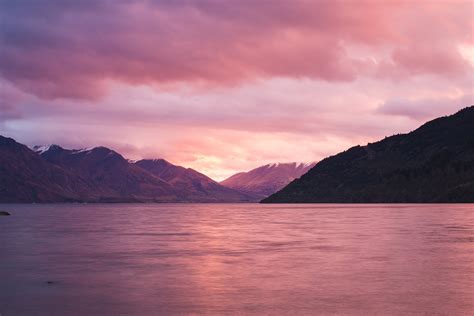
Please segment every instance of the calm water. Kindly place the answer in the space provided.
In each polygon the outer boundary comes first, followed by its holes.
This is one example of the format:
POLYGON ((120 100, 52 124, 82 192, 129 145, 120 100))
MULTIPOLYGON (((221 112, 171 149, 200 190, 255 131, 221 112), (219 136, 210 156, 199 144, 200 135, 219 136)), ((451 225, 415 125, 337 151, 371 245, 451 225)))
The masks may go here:
POLYGON ((177 314, 359 315, 474 315, 474 205, 286 205, 224 204, 138 205, 0 205, 0 210, 9 210, 13 216, 0 218, 0 312, 1 316, 18 315, 136 315, 177 314))

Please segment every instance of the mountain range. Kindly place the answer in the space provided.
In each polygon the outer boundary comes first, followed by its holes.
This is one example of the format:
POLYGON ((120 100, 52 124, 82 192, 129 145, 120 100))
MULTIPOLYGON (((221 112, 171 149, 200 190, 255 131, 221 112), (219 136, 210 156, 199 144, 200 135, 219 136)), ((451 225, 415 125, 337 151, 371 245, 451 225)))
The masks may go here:
POLYGON ((262 199, 276 192, 281 189, 293 180, 304 174, 316 164, 314 163, 274 163, 265 165, 246 172, 238 173, 219 183, 225 186, 234 189, 256 196, 262 199))
POLYGON ((24 145, 18 143, 12 139, 0 136, 0 202, 66 202, 78 200, 80 196, 92 193, 90 186, 85 180, 62 168, 47 162, 36 153, 24 145))
POLYGON ((0 135, 0 201, 9 203, 18 202, 134 202, 244 202, 257 201, 258 197, 222 186, 217 182, 194 170, 176 166, 162 159, 133 162, 128 161, 118 153, 105 147, 97 147, 89 149, 73 150, 65 149, 57 145, 45 146, 37 146, 32 149, 9 138, 0 135))
POLYGON ((261 201, 265 203, 409 203, 442 202, 474 202, 474 106, 470 106, 453 115, 436 119, 407 134, 395 135, 365 146, 356 146, 334 156, 322 160, 300 178, 292 182, 281 190, 261 201))
POLYGON ((356 146, 316 163, 274 163, 236 174, 219 183, 192 169, 175 165, 163 159, 146 159, 134 162, 126 160, 122 155, 106 147, 75 150, 65 149, 57 145, 28 147, 10 138, 0 136, 0 202, 8 203, 55 202, 255 202, 260 200, 264 203, 381 203, 474 202, 474 106, 470 106, 453 115, 436 119, 407 134, 398 134, 364 146, 356 146))
POLYGON ((0 202, 22 202, 26 203, 37 202, 164 202, 256 202, 274 192, 304 172, 304 164, 275 164, 270 167, 261 167, 270 171, 258 184, 255 180, 247 186, 243 185, 244 190, 228 185, 219 183, 193 169, 175 165, 163 159, 145 159, 137 161, 126 160, 122 155, 106 147, 97 147, 86 149, 66 149, 56 145, 27 147, 10 138, 0 136, 0 202), (297 170, 296 174, 289 172, 291 168, 297 170))
POLYGON ((174 188, 180 192, 186 192, 186 198, 192 201, 199 202, 232 202, 255 201, 260 199, 257 195, 241 192, 221 185, 207 176, 192 169, 174 165, 163 159, 146 159, 135 162, 136 165, 168 183, 174 188))

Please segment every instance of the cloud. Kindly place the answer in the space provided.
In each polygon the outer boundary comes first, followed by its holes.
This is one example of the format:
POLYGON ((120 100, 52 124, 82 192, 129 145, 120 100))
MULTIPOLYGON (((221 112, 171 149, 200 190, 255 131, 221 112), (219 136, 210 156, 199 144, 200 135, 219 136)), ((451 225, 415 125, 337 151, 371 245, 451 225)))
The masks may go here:
POLYGON ((470 2, 419 2, 393 1, 386 3, 370 1, 208 1, 136 1, 120 0, 88 1, 50 0, 46 1, 0 0, 0 134, 10 136, 28 145, 55 143, 71 148, 105 145, 123 153, 126 158, 160 158, 204 172, 217 179, 271 162, 318 160, 357 144, 365 144, 396 133, 408 132, 431 118, 452 113, 472 103, 474 76, 472 60, 473 35, 471 31, 473 20, 470 2))
POLYGON ((378 108, 378 112, 383 114, 407 117, 416 120, 423 120, 437 116, 442 116, 454 113, 462 107, 474 105, 474 95, 470 94, 465 95, 446 97, 429 98, 415 99, 408 99, 404 98, 392 99, 385 102, 378 108))
POLYGON ((17 119, 21 117, 21 114, 18 108, 18 104, 23 100, 24 100, 25 94, 20 91, 12 85, 5 81, 0 79, 0 124, 2 124, 6 121, 12 119, 17 119))
POLYGON ((164 87, 183 83, 197 87, 230 86, 275 77, 308 78, 330 82, 349 82, 369 73, 378 73, 390 78, 423 75, 462 75, 470 66, 458 51, 459 45, 473 41, 466 30, 473 26, 469 3, 444 4, 434 3, 413 4, 401 1, 388 4, 379 4, 368 1, 355 3, 340 1, 323 2, 295 1, 203 1, 19 1, 0 1, 0 75, 24 90, 46 99, 62 98, 97 99, 107 95, 107 81, 111 80, 131 84, 144 84, 164 87), (358 58, 351 55, 349 46, 362 45, 370 54, 358 58), (373 65, 372 58, 382 58, 377 65, 373 65))
POLYGON ((26 94, 14 106, 19 117, 7 119, 0 132, 30 145, 56 143, 69 148, 78 148, 104 145, 115 149, 129 159, 150 158, 164 158, 174 163, 196 169, 218 179, 271 162, 306 161, 316 161, 358 144, 365 144, 393 134, 412 130, 427 120, 452 113, 469 104, 469 97, 461 98, 462 91, 469 89, 459 84, 452 87, 449 77, 442 81, 425 78, 421 80, 398 83, 369 79, 335 84, 322 81, 279 78, 239 86, 197 91, 186 87, 163 92, 148 86, 132 86, 121 83, 109 83, 110 94, 100 100, 46 100, 26 94))

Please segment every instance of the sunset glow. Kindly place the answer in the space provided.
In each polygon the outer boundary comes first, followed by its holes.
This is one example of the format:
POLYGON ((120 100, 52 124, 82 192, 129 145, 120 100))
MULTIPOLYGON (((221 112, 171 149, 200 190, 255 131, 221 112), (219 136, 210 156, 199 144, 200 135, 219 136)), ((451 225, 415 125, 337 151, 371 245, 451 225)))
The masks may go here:
POLYGON ((313 1, 184 1, 49 1, 47 6, 41 1, 0 1, 0 134, 14 138, 29 145, 57 143, 70 149, 103 145, 116 150, 129 159, 164 158, 176 164, 194 168, 220 181, 235 173, 272 162, 317 161, 354 145, 367 143, 395 133, 410 131, 429 119, 449 114, 474 103, 473 2, 453 1, 413 3, 406 1, 375 2, 313 1))

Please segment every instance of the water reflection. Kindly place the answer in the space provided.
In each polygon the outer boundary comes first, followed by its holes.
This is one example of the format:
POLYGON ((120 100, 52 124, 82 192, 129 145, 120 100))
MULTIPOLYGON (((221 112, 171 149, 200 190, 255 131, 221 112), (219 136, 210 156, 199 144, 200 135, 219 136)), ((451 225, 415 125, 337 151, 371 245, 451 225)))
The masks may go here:
POLYGON ((379 314, 434 314, 459 315, 472 314, 474 307, 474 216, 472 205, 265 205, 243 204, 237 205, 184 204, 178 205, 21 205, 1 207, 12 211, 13 216, 0 219, 0 314, 18 314, 60 315, 69 314, 191 314, 195 313, 216 314, 344 314, 356 315, 379 314))

